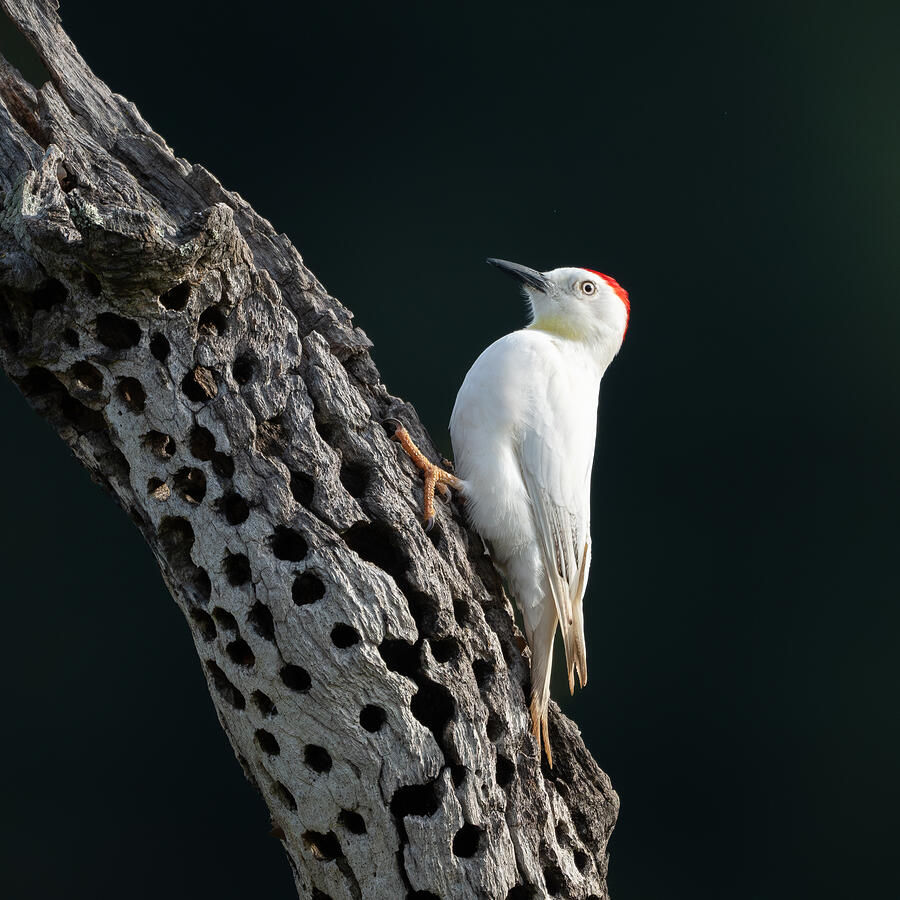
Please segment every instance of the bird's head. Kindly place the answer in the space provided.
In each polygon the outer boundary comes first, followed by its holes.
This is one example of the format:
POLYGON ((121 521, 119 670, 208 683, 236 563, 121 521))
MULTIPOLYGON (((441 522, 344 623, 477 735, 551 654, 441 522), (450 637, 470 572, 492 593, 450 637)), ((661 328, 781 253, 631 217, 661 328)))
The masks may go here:
POLYGON ((614 343, 616 353, 628 327, 630 305, 627 292, 612 277, 589 269, 570 267, 559 268, 542 273, 518 264, 490 257, 487 262, 502 270, 520 283, 530 304, 533 316, 531 327, 572 339, 590 342, 614 343))

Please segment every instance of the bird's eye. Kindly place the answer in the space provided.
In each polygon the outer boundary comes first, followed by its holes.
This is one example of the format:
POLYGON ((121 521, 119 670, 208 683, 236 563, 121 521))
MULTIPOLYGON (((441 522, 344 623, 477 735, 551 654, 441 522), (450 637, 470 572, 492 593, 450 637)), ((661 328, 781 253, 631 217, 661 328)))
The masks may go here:
POLYGON ((584 281, 581 285, 581 289, 582 293, 586 295, 590 295, 595 292, 596 288, 593 282, 589 281, 584 281))

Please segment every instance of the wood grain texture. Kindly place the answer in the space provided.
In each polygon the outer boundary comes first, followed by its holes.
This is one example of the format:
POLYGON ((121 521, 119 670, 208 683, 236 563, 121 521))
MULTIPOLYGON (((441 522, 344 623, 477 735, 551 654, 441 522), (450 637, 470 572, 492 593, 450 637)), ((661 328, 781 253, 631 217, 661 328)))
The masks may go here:
POLYGON ((290 241, 202 167, 177 158, 128 100, 112 93, 87 67, 62 29, 55 3, 44 0, 3 0, 2 6, 38 52, 52 78, 37 91, 4 61, 0 66, 0 361, 10 377, 130 516, 148 543, 192 633, 215 708, 247 778, 260 789, 287 854, 301 898, 606 897, 607 846, 619 800, 570 721, 550 705, 555 769, 542 769, 527 719, 528 660, 506 596, 480 541, 454 506, 439 506, 436 529, 426 536, 420 524, 421 482, 412 464, 389 438, 381 422, 397 416, 432 459, 439 459, 413 408, 387 393, 369 354, 370 341, 306 267, 290 241))

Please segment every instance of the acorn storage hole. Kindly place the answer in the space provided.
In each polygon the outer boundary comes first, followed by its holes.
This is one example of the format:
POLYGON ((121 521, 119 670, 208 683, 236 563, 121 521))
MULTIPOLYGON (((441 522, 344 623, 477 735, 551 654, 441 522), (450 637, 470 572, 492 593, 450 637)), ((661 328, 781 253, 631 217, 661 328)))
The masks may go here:
POLYGON ((164 551, 173 568, 181 568, 194 567, 190 554, 195 538, 193 529, 188 520, 181 517, 166 517, 161 522, 158 531, 158 535, 164 551))
POLYGON ((299 606, 312 604, 324 597, 326 590, 325 586, 321 579, 311 571, 306 571, 295 577, 292 587, 292 598, 294 603, 299 606))
POLYGON ((103 385, 103 377, 100 371, 96 367, 85 361, 78 361, 70 368, 69 373, 75 382, 75 386, 82 390, 91 392, 98 391, 103 385))
POLYGON ((275 756, 280 754, 280 747, 276 738, 268 731, 264 729, 257 729, 255 732, 255 738, 260 749, 269 756, 275 756))
POLYGON ((303 668, 296 665, 290 664, 283 667, 280 671, 280 676, 283 683, 292 690, 302 693, 309 691, 311 684, 311 678, 308 672, 303 668))
POLYGON ((137 379, 132 377, 118 378, 116 390, 118 397, 131 412, 136 414, 144 411, 146 399, 146 395, 143 387, 137 379))
POLYGON ((275 639, 275 628, 272 614, 268 607, 260 601, 256 601, 248 614, 248 621, 256 634, 265 640, 273 643, 275 639))
POLYGON ((203 471, 197 468, 183 467, 175 473, 173 480, 176 492, 187 502, 193 505, 200 504, 205 497, 207 485, 206 476, 203 471))
POLYGON ((204 610, 197 608, 192 608, 190 612, 191 618, 204 641, 212 641, 216 636, 217 632, 214 621, 210 615, 204 610))
POLYGON ((215 439, 213 435, 209 430, 202 426, 194 426, 190 432, 189 443, 191 454, 197 459, 201 461, 207 461, 211 460, 215 449, 215 439))
POLYGON ((369 523, 357 523, 343 534, 344 542, 364 560, 377 566, 397 578, 402 578, 408 566, 408 561, 397 545, 397 536, 393 528, 382 522, 377 521, 369 523))
POLYGON ((226 556, 223 560, 223 568, 228 582, 233 586, 240 586, 250 581, 251 575, 251 571, 248 557, 242 553, 236 553, 226 552, 226 556))
POLYGON ((226 647, 226 652, 232 662, 242 667, 248 668, 253 666, 255 662, 255 656, 246 641, 241 638, 237 638, 229 643, 226 647))
POLYGON ((183 281, 161 295, 159 299, 160 303, 167 309, 174 311, 179 311, 184 309, 190 297, 191 289, 191 284, 187 281, 183 281))
POLYGON ((464 600, 458 599, 453 601, 453 611, 455 620, 460 627, 464 628, 470 624, 472 620, 472 611, 469 603, 464 600))
POLYGON ((216 397, 218 390, 214 374, 209 368, 199 365, 186 374, 182 380, 181 387, 183 392, 188 399, 196 403, 202 403, 216 397))
POLYGON ((436 738, 440 739, 447 724, 455 716, 456 708, 455 702, 449 691, 442 685, 427 679, 419 679, 419 689, 410 701, 410 709, 416 719, 431 730, 436 738))
POLYGON ((378 732, 382 727, 386 720, 386 714, 384 709, 378 706, 369 704, 362 709, 359 719, 361 725, 367 732, 374 733, 378 732))
POLYGON ((478 850, 484 829, 466 822, 454 835, 452 846, 453 852, 455 856, 463 858, 469 858, 475 855, 478 850))
POLYGON ((122 351, 135 346, 140 342, 141 332, 139 325, 135 321, 110 312, 105 312, 98 315, 95 321, 95 326, 97 338, 107 348, 114 351, 122 351))
POLYGON ((440 806, 440 799, 437 780, 421 785, 405 785, 398 788, 394 793, 390 802, 390 810, 399 820, 408 815, 417 816, 433 816, 440 806))
POLYGON ((367 834, 367 829, 363 817, 356 812, 344 809, 339 815, 338 820, 339 824, 352 834, 358 835, 367 834))
POLYGON ((379 653, 388 669, 411 679, 417 674, 419 666, 419 659, 418 648, 414 645, 400 639, 384 639, 378 647, 379 653))
POLYGON ((295 562, 301 561, 306 556, 308 549, 306 542, 300 533, 293 529, 285 526, 277 526, 271 538, 271 545, 274 556, 280 560, 295 562))
POLYGON ((254 364, 252 359, 248 354, 244 354, 236 358, 232 365, 232 374, 237 384, 242 386, 246 384, 251 380, 254 370, 254 364))
POLYGON ((151 354, 158 362, 163 362, 168 358, 171 348, 168 340, 161 332, 156 332, 150 337, 149 347, 151 354))
POLYGON ((304 760, 308 766, 318 773, 326 773, 330 771, 332 767, 332 758, 326 749, 318 745, 309 744, 304 747, 304 760))
POLYGON ((360 639, 360 635, 356 629, 344 623, 338 623, 333 628, 330 635, 333 645, 340 649, 346 649, 358 643, 360 639))
POLYGON ((314 493, 314 481, 310 476, 304 473, 295 471, 290 471, 290 490, 295 500, 301 505, 308 508, 312 504, 314 493))
POLYGON ((246 500, 234 491, 228 491, 222 496, 218 502, 219 509, 222 513, 229 524, 235 526, 245 522, 249 515, 249 506, 246 500))
POLYGON ((486 690, 495 672, 494 666, 490 661, 477 658, 472 661, 472 668, 475 679, 480 691, 486 690))
POLYGON ((213 305, 204 310, 200 316, 198 322, 198 332, 213 336, 224 334, 227 326, 227 320, 222 310, 217 306, 213 305))
POLYGON ((237 621, 231 613, 220 607, 214 607, 212 614, 214 619, 221 629, 232 633, 236 635, 238 631, 237 621))
POLYGON ((42 310, 46 311, 66 301, 68 293, 64 285, 58 280, 53 278, 49 278, 42 283, 32 295, 32 305, 35 311, 42 310))
POLYGON ((558 896, 563 892, 566 886, 565 880, 561 868, 557 865, 544 866, 543 873, 545 882, 548 893, 552 896, 558 896))
POLYGON ((277 709, 273 701, 262 691, 257 689, 252 692, 251 699, 257 710, 264 716, 269 717, 277 714, 277 709))
POLYGON ((143 436, 143 443, 154 455, 163 460, 169 459, 176 453, 176 443, 172 437, 167 434, 154 430, 152 430, 143 436))
POLYGON ((496 760, 496 779, 498 786, 505 789, 510 783, 515 773, 515 767, 513 762, 507 757, 498 753, 496 760))
POLYGON ((458 657, 460 652, 460 647, 459 643, 454 637, 450 636, 442 639, 429 641, 431 651, 434 658, 437 662, 442 663, 450 662, 458 657))
POLYGON ((352 497, 357 498, 361 498, 364 494, 368 485, 369 477, 369 473, 367 468, 356 463, 346 461, 341 464, 339 474, 339 478, 343 486, 352 497))
POLYGON ((169 486, 163 479, 156 477, 150 477, 147 483, 147 493, 156 500, 161 502, 166 500, 170 497, 171 493, 169 486))
POLYGON ((302 836, 305 843, 312 853, 315 858, 321 861, 332 861, 343 855, 340 847, 340 843, 334 833, 330 831, 324 834, 319 832, 311 831, 306 831, 302 836))
POLYGON ((230 682, 225 674, 217 664, 211 660, 206 661, 207 669, 210 675, 217 693, 230 705, 237 710, 243 710, 245 707, 245 699, 239 690, 230 682))
POLYGON ((82 278, 83 285, 90 296, 96 297, 100 296, 102 289, 101 283, 98 277, 93 272, 85 270, 83 273, 82 278))
POLYGON ((73 328, 66 328, 63 332, 63 339, 66 343, 69 346, 76 349, 80 347, 80 339, 78 334, 73 328))
POLYGON ((282 782, 278 781, 273 784, 273 793, 286 808, 293 812, 297 812, 297 803, 289 789, 282 783, 282 782))

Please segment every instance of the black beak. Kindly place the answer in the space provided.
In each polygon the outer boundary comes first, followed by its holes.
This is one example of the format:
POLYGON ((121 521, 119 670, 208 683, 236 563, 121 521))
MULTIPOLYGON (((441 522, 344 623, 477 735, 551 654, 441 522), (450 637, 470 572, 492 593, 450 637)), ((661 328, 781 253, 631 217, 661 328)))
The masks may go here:
POLYGON ((541 291, 546 291, 549 285, 548 280, 539 272, 533 269, 511 262, 494 258, 487 258, 486 262, 500 269, 518 281, 524 284, 541 291))

